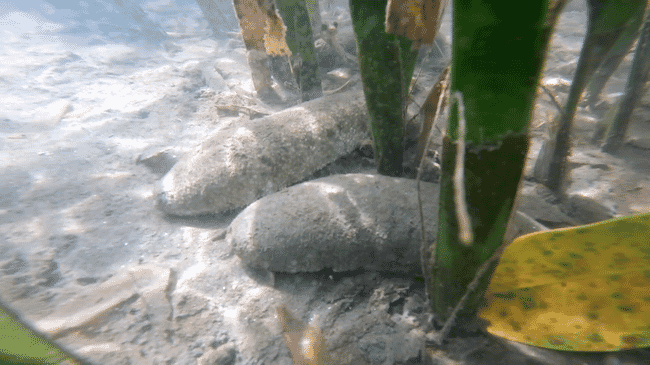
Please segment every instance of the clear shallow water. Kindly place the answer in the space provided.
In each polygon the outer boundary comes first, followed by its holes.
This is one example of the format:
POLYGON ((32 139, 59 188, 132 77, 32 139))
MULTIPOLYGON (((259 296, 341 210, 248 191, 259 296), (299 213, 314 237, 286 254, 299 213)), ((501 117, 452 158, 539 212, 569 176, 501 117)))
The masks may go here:
POLYGON ((156 229, 153 221, 145 222, 143 217, 155 212, 151 198, 157 177, 146 173, 135 161, 140 154, 172 147, 177 154, 189 150, 205 136, 219 128, 219 121, 206 117, 202 96, 210 89, 203 72, 214 63, 243 65, 231 68, 228 81, 214 87, 235 88, 250 92, 253 85, 246 71, 243 44, 234 37, 227 39, 210 38, 212 31, 195 2, 145 1, 139 3, 153 24, 157 24, 170 35, 161 42, 152 42, 128 19, 120 18, 121 12, 109 6, 112 2, 87 1, 104 7, 95 11, 57 9, 45 1, 27 1, 18 5, 0 2, 0 177, 0 255, 0 259, 16 255, 28 257, 33 253, 50 249, 59 236, 76 235, 76 248, 68 258, 57 261, 61 271, 68 271, 69 280, 86 275, 102 276, 106 271, 133 261, 145 253, 150 256, 158 252, 169 253, 170 245, 165 228, 156 229), (109 29, 100 26, 116 21, 109 29))
MULTIPOLYGON (((170 57, 159 44, 162 39, 147 37, 148 33, 127 14, 106 2, 104 8, 93 11, 90 7, 78 7, 74 10, 56 9, 46 1, 28 1, 21 4, 20 8, 14 4, 4 3, 0 8, 0 82, 3 88, 0 98, 0 120, 18 122, 34 122, 61 111, 60 99, 73 103, 72 107, 77 113, 100 103, 104 109, 124 110, 127 103, 142 102, 152 97, 149 93, 132 95, 133 90, 124 84, 124 77, 132 76, 140 70, 153 68, 182 60, 184 51, 170 57)), ((163 31, 206 39, 212 33, 195 2, 158 1, 154 2, 142 2, 142 8, 146 10, 149 21, 154 27, 153 31, 163 31)), ((90 1, 97 7, 105 3, 90 1)))
MULTIPOLYGON (((90 283, 100 283, 140 263, 160 265, 178 270, 179 282, 174 301, 188 293, 206 295, 218 310, 211 311, 210 316, 236 319, 239 303, 226 288, 246 279, 220 270, 211 264, 217 250, 209 239, 210 230, 196 222, 180 221, 160 215, 153 206, 153 190, 159 178, 134 162, 140 154, 171 147, 177 152, 187 151, 221 126, 222 120, 206 118, 204 96, 210 90, 204 68, 218 65, 225 84, 215 86, 252 93, 252 86, 242 44, 236 37, 216 39, 194 1, 138 1, 150 21, 169 34, 163 45, 147 37, 147 29, 155 34, 156 27, 141 28, 106 0, 96 9, 61 10, 45 1, 28 1, 17 4, 0 3, 0 212, 0 267, 10 258, 26 267, 11 275, 0 275, 0 297, 8 298, 35 320, 56 315, 56 306, 70 301, 90 283), (197 291, 191 284, 192 278, 205 274, 207 283, 197 291), (223 298, 212 286, 223 285, 223 298), (207 270, 214 270, 216 275, 207 275, 207 270)), ((560 19, 563 33, 554 37, 545 77, 571 78, 584 31, 584 12, 570 11, 560 19)), ((102 340, 118 343, 136 343, 154 355, 146 359, 158 363, 190 344, 179 341, 172 350, 157 328, 138 340, 139 333, 124 330, 151 313, 142 308, 143 316, 118 318, 99 333, 102 340)), ((343 1, 332 2, 332 12, 343 13, 343 1)), ((447 33, 451 28, 447 22, 441 29, 447 33)), ((196 363, 193 358, 175 363, 196 363)))

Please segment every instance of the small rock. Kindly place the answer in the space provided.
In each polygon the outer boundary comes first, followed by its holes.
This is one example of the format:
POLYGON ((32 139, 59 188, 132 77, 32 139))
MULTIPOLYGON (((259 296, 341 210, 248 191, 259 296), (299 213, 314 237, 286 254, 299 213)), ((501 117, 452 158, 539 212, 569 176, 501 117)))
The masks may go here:
POLYGON ((594 164, 586 165, 575 168, 571 171, 571 183, 566 192, 567 200, 565 204, 567 212, 580 224, 585 224, 592 223, 612 218, 616 215, 616 204, 611 200, 615 185, 615 180, 613 176, 620 176, 621 171, 617 169, 610 170, 616 166, 609 164, 610 168, 604 168, 603 164, 594 164))
POLYGON ((621 365, 621 361, 614 355, 613 354, 607 356, 604 361, 604 365, 621 365))
POLYGON ((626 144, 637 148, 646 150, 650 150, 650 138, 638 137, 630 137, 626 142, 626 144))
POLYGON ((229 343, 218 347, 217 349, 208 349, 198 360, 198 365, 230 365, 235 363, 237 352, 236 348, 233 344, 229 343))
MULTIPOLYGON (((348 174, 331 176, 299 184, 256 201, 240 213, 230 225, 226 240, 245 264, 251 267, 277 272, 314 272, 329 268, 335 271, 348 271, 362 267, 369 270, 407 272, 420 272, 420 260, 421 228, 418 207, 417 182, 413 180, 366 174, 348 174)), ((435 237, 438 207, 438 185, 421 182, 421 192, 427 239, 435 237)))
POLYGON ((561 210, 554 202, 554 198, 552 194, 544 185, 535 183, 525 182, 521 190, 517 199, 517 209, 533 219, 551 228, 558 228, 577 225, 575 221, 561 210))
POLYGON ((389 354, 386 347, 391 347, 385 343, 389 341, 388 336, 377 336, 373 338, 368 335, 359 341, 358 346, 365 354, 372 364, 378 364, 391 363, 386 361, 389 354))
POLYGON ((207 303, 204 299, 194 295, 188 294, 179 295, 177 296, 175 296, 173 306, 175 307, 174 320, 178 322, 185 320, 190 317, 196 316, 203 312, 207 309, 207 303))
POLYGON ((193 357, 198 358, 202 357, 204 353, 203 349, 199 348, 195 348, 197 349, 193 349, 190 351, 190 355, 193 357))
POLYGON ((615 217, 616 213, 614 209, 606 206, 604 202, 593 199, 589 197, 575 194, 568 197, 568 204, 572 210, 572 215, 576 217, 582 224, 588 224, 610 219, 615 217))
POLYGON ((429 182, 438 182, 441 174, 441 168, 439 163, 435 161, 435 159, 425 156, 423 160, 421 174, 421 180, 429 182))
POLYGON ((201 70, 201 73, 205 81, 206 85, 216 92, 218 93, 223 92, 227 92, 231 90, 228 87, 226 82, 221 74, 215 69, 214 65, 213 65, 208 62, 206 63, 201 63, 199 66, 201 70))
POLYGON ((374 157, 374 150, 372 142, 372 140, 368 139, 361 141, 360 145, 358 149, 359 152, 362 157, 373 159, 374 157))
POLYGON ((215 349, 229 341, 229 337, 227 333, 223 331, 220 331, 215 335, 213 340, 210 342, 209 346, 215 349))
POLYGON ((136 164, 141 164, 145 166, 154 173, 162 175, 166 174, 177 162, 177 157, 168 150, 164 150, 149 154, 143 154, 139 155, 136 159, 136 164))
POLYGON ((351 70, 348 68, 337 68, 327 73, 327 77, 337 81, 342 81, 344 82, 351 78, 351 70))
POLYGON ((526 214, 520 211, 516 211, 512 216, 507 230, 504 238, 504 242, 511 242, 516 238, 523 235, 536 232, 548 230, 548 228, 535 220, 526 214))
POLYGON ((557 92, 568 93, 571 85, 571 81, 560 77, 547 77, 542 80, 542 84, 547 87, 553 88, 557 92))

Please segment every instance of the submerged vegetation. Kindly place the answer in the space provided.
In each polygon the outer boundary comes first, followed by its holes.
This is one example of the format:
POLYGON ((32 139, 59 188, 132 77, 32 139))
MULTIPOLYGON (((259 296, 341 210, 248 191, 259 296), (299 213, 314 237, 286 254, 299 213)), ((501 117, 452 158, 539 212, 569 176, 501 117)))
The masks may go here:
MULTIPOLYGON (((646 244, 650 238, 650 214, 627 217, 593 225, 550 231, 521 237, 505 248, 504 237, 516 198, 529 145, 528 130, 550 36, 566 0, 534 0, 519 4, 514 17, 511 4, 485 0, 456 0, 453 5, 453 46, 449 88, 449 121, 443 143, 438 232, 434 242, 423 242, 423 272, 434 318, 445 325, 438 341, 444 340, 446 329, 463 319, 481 318, 488 332, 515 341, 566 351, 611 351, 650 346, 647 329, 650 325, 650 261, 646 244)), ((361 0, 349 0, 379 174, 403 176, 405 108, 419 43, 433 39, 446 1, 413 0, 369 2, 361 0), (385 22, 410 26, 387 29, 385 22), (397 15, 389 9, 412 9, 397 15), (422 16, 427 10, 437 15, 432 17, 422 16)), ((590 0, 588 31, 568 101, 560 117, 556 136, 552 136, 546 151, 553 156, 537 163, 551 163, 543 170, 553 174, 539 179, 561 194, 569 150, 572 120, 583 92, 593 74, 597 75, 590 87, 592 104, 613 69, 625 54, 642 28, 626 95, 609 115, 612 120, 603 149, 612 152, 620 145, 633 107, 647 82, 650 24, 646 0, 628 0, 623 7, 615 0, 590 0), (600 63, 608 69, 597 72, 600 63)), ((313 44, 313 2, 302 0, 278 0, 279 18, 274 7, 244 8, 235 0, 239 18, 255 19, 243 31, 256 89, 262 95, 270 86, 270 74, 264 69, 267 53, 289 57, 304 102, 322 94, 313 44)), ((0 341, 0 360, 7 363, 82 363, 64 350, 29 327, 0 302, 0 337, 12 337, 16 342, 0 341)), ((286 342, 296 363, 319 364, 331 362, 319 329, 303 324, 284 307, 277 310, 286 342)), ((430 97, 439 106, 426 116, 429 127, 442 112, 446 82, 441 81, 430 97)), ((430 128, 424 128, 422 140, 427 140, 430 128)))
MULTIPOLYGON (((504 245, 504 236, 516 197, 528 147, 528 132, 540 76, 550 38, 556 21, 567 0, 532 1, 518 7, 517 16, 512 16, 512 6, 483 0, 456 0, 453 5, 453 37, 450 79, 451 109, 443 145, 438 235, 434 243, 423 242, 423 271, 432 308, 438 319, 446 322, 439 340, 443 340, 447 330, 459 318, 471 318, 476 315, 504 245)), ((628 1, 624 7, 618 1, 588 1, 589 15, 588 30, 567 105, 561 114, 557 135, 553 136, 552 157, 537 162, 542 164, 551 162, 550 175, 541 180, 553 189, 560 192, 566 169, 572 121, 584 87, 612 48, 609 65, 616 60, 638 32, 640 15, 645 13, 647 1, 628 1)), ((644 323, 634 329, 625 326, 625 313, 613 311, 606 327, 566 328, 567 324, 549 327, 538 336, 522 336, 517 325, 489 332, 538 346, 577 351, 608 351, 649 345, 640 328, 647 325, 650 319, 635 315, 634 319, 644 323)), ((647 215, 603 223, 604 229, 595 230, 583 227, 561 233, 549 232, 525 239, 536 244, 575 250, 581 235, 588 235, 596 250, 605 249, 613 231, 644 233, 650 232, 647 215), (559 245, 555 238, 560 236, 564 237, 559 245)), ((395 63, 386 74, 375 76, 374 81, 363 78, 374 140, 380 138, 385 129, 372 116, 372 108, 392 102, 392 110, 402 110, 402 100, 389 100, 367 91, 376 88, 377 79, 400 80, 398 50, 383 54, 390 47, 379 41, 367 47, 357 33, 361 71, 366 64, 375 65, 392 56, 395 63), (374 60, 363 59, 372 56, 371 51, 377 52, 374 60)), ((389 1, 388 7, 397 2, 404 8, 419 10, 400 15, 406 19, 397 21, 391 14, 386 16, 386 30, 396 23, 415 24, 437 30, 436 22, 424 23, 422 13, 438 1, 389 1)), ((369 24, 375 24, 379 12, 352 0, 354 29, 367 29, 369 24)), ((382 145, 393 145, 402 136, 397 132, 382 140, 374 142, 381 173, 397 173, 382 168, 382 145)), ((638 95, 648 73, 647 67, 637 66, 637 87, 628 86, 628 95, 638 95)), ((650 264, 641 251, 628 253, 640 262, 636 275, 650 268, 650 264)), ((646 24, 637 48, 636 66, 647 50, 646 24)), ((519 265, 506 268, 511 272, 535 277, 530 268, 519 265)), ((567 311, 549 303, 534 307, 543 313, 567 311)), ((530 303, 547 303, 549 292, 539 291, 530 303)), ((634 313, 645 313, 648 303, 641 301, 624 307, 635 308, 634 313)), ((566 315, 591 319, 588 306, 566 315)), ((531 321, 536 314, 520 312, 515 324, 531 321)), ((597 267, 582 267, 579 275, 590 276, 600 271, 597 267)), ((591 284, 579 279, 571 282, 578 292, 591 284)), ((481 312, 498 311, 493 300, 481 312)), ((626 127, 619 122, 615 128, 620 138, 626 127)), ((648 290, 647 278, 633 285, 648 290)), ((642 245, 630 236, 625 242, 633 246, 642 245)), ((409 79, 403 77, 401 91, 408 87, 409 79)), ((543 257, 542 250, 534 250, 533 256, 543 257)), ((555 277, 554 284, 568 278, 555 277)), ((431 92, 441 94, 438 86, 431 92)), ((602 148, 608 151, 609 142, 602 148)))

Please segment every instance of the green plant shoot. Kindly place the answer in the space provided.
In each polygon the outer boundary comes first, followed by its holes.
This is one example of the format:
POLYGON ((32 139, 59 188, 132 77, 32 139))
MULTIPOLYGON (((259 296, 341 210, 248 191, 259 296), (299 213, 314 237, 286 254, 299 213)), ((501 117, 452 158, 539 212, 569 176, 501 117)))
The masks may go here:
MULTIPOLYGON (((516 16, 512 13, 512 3, 482 0, 460 0, 453 3, 453 37, 450 93, 463 95, 467 130, 463 134, 459 130, 459 103, 451 103, 451 112, 447 134, 443 141, 443 153, 438 234, 435 246, 424 247, 423 268, 429 294, 434 311, 442 320, 446 320, 465 292, 477 271, 501 245, 519 184, 528 148, 527 132, 552 24, 547 18, 554 16, 548 1, 538 0, 518 4, 516 16), (464 189, 470 234, 465 237, 473 237, 473 244, 462 243, 459 217, 466 216, 457 212, 458 178, 454 179, 459 162, 464 170, 464 189), (457 160, 457 145, 465 140, 464 163, 457 160)), ((476 313, 478 303, 488 283, 486 276, 460 313, 472 316, 476 313)), ((487 272, 492 273, 493 265, 487 272)))

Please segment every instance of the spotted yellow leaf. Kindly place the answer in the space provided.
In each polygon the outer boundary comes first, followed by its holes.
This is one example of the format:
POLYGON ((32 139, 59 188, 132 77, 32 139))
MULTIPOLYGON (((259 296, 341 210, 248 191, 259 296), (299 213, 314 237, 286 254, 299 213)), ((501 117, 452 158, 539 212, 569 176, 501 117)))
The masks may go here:
POLYGON ((514 341, 547 348, 570 351, 613 351, 650 346, 650 213, 601 222, 590 225, 548 231, 526 235, 518 238, 505 249, 485 295, 485 304, 477 315, 487 323, 488 333, 514 341))

